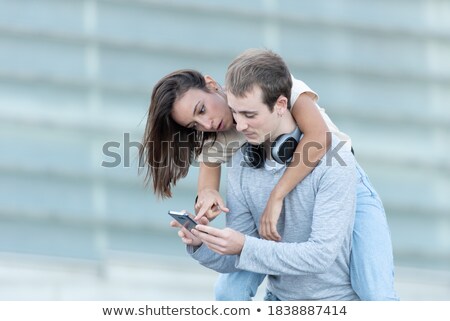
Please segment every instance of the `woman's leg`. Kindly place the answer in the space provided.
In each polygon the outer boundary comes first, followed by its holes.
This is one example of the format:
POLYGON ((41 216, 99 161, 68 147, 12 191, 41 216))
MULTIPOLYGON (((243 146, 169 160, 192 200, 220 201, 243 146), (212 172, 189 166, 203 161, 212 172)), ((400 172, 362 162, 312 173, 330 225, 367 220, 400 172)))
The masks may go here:
POLYGON ((215 287, 215 296, 217 301, 251 301, 255 295, 259 286, 265 278, 265 275, 247 271, 241 270, 241 271, 230 273, 225 274, 221 274, 216 282, 215 287))
POLYGON ((352 250, 350 262, 350 274, 352 286, 355 291, 362 300, 398 300, 394 287, 394 267, 391 238, 390 233, 382 203, 378 195, 371 184, 367 176, 357 163, 357 190, 356 211, 352 245, 352 250))

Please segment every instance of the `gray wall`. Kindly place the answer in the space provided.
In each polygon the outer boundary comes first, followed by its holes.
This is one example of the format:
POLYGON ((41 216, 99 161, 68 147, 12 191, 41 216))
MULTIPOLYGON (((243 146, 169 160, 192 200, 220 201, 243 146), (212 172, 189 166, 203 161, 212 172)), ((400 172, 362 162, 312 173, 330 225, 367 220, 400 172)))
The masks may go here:
POLYGON ((450 299, 450 156, 448 152, 450 133, 450 35, 450 2, 434 0, 357 1, 353 0, 284 1, 270 0, 235 1, 129 0, 0 0, 0 246, 1 278, 11 281, 0 292, 0 298, 68 299, 73 298, 154 299, 156 292, 166 289, 162 299, 179 299, 191 284, 188 275, 204 275, 206 285, 194 298, 210 299, 215 274, 189 261, 174 231, 168 227, 167 209, 191 209, 196 192, 197 167, 192 169, 188 177, 178 184, 173 200, 159 201, 142 184, 142 176, 137 175, 137 143, 141 139, 152 86, 159 78, 178 68, 195 68, 222 81, 227 65, 240 52, 249 47, 270 47, 285 58, 293 74, 303 80, 319 93, 321 104, 340 128, 351 135, 357 156, 383 199, 392 233, 400 295, 407 299, 450 299), (103 146, 109 142, 119 143, 120 147, 109 148, 121 155, 120 165, 112 168, 101 164, 114 160, 103 153, 103 146), (87 296, 82 287, 74 285, 72 272, 87 283, 93 277, 97 295, 87 296), (142 271, 143 286, 139 296, 130 296, 137 270, 142 271), (48 292, 36 292, 34 285, 44 278, 50 282, 48 292), (123 273, 123 283, 113 277, 118 265, 123 273), (30 277, 21 281, 18 268, 30 277), (157 283, 158 275, 168 282, 157 283), (185 279, 180 285, 172 280, 185 279), (132 273, 134 281, 126 282, 132 273))

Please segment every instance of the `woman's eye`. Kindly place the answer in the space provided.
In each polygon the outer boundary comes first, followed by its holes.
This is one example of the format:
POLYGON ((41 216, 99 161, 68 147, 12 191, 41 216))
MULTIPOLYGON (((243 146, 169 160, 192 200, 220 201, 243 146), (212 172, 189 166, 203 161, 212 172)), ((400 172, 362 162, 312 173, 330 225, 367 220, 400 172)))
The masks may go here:
POLYGON ((245 114, 245 117, 248 118, 254 118, 255 115, 253 114, 245 114))
POLYGON ((202 105, 201 109, 199 111, 200 114, 204 113, 206 109, 204 105, 202 105))

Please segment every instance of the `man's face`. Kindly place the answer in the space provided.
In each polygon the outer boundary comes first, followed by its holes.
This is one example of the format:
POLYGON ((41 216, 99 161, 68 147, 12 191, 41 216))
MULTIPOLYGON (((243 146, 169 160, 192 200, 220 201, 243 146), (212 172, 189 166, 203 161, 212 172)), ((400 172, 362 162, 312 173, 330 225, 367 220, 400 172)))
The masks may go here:
POLYGON ((227 94, 229 105, 236 123, 236 128, 245 135, 248 142, 252 144, 260 144, 268 139, 268 134, 273 133, 278 129, 279 123, 279 116, 277 118, 276 107, 272 113, 262 100, 262 92, 259 86, 255 85, 251 91, 249 91, 245 97, 236 97, 229 92, 227 94))

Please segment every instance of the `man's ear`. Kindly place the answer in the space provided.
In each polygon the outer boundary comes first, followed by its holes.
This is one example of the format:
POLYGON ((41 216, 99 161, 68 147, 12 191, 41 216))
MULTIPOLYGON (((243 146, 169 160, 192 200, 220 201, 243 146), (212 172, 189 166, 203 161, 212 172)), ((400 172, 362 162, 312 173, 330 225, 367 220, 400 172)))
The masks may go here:
POLYGON ((219 86, 217 82, 209 75, 205 75, 204 77, 206 84, 207 87, 211 90, 217 91, 219 88, 219 86))
POLYGON ((288 103, 288 99, 283 95, 280 95, 277 100, 275 106, 277 113, 280 115, 284 114, 287 110, 288 103))

